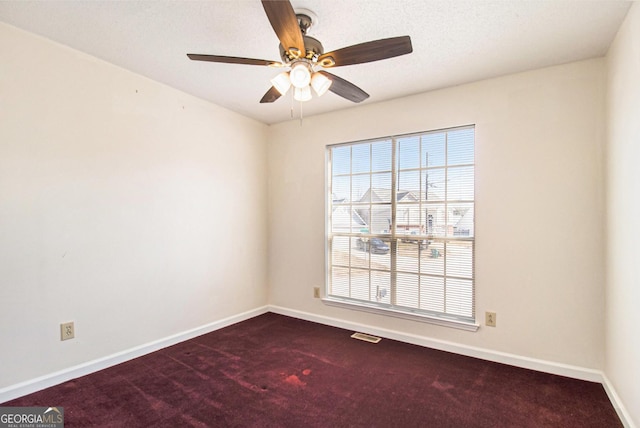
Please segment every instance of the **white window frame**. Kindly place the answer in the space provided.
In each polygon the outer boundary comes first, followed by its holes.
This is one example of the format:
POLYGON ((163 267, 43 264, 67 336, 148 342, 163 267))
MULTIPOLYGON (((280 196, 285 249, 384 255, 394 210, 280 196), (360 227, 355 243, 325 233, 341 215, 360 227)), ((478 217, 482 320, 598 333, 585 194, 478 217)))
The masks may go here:
MULTIPOLYGON (((322 301, 327 305, 363 311, 471 331, 477 331, 479 327, 476 319, 475 306, 475 214, 473 218, 473 236, 465 237, 450 235, 436 237, 426 232, 418 236, 419 239, 430 239, 430 242, 439 242, 446 248, 447 242, 465 242, 471 245, 471 316, 460 316, 444 312, 439 312, 397 305, 393 303, 383 303, 379 301, 363 300, 332 294, 332 271, 334 267, 332 252, 332 243, 335 236, 354 238, 363 237, 367 239, 378 238, 388 241, 391 252, 390 272, 391 282, 391 293, 395 293, 396 277, 399 270, 396 260, 398 245, 403 235, 397 232, 398 223, 396 216, 398 204, 396 180, 398 176, 397 141, 405 137, 422 136, 433 134, 444 134, 446 138, 451 131, 472 129, 474 134, 474 153, 475 151, 475 125, 464 126, 388 137, 383 137, 372 140, 359 141, 326 146, 326 168, 325 193, 327 197, 326 222, 326 266, 325 297, 322 301), (391 175, 392 179, 390 207, 393 227, 385 233, 359 233, 350 228, 348 232, 332 232, 332 213, 334 209, 332 179, 333 175, 331 154, 334 148, 379 142, 390 139, 392 143, 391 175)), ((460 165, 451 165, 445 160, 444 170, 448 171, 449 167, 471 166, 475 169, 475 159, 472 163, 460 165)), ((433 167, 421 164, 420 170, 428 174, 431 169, 442 169, 442 165, 433 167)), ((349 281, 353 280, 351 274, 352 266, 349 260, 349 281)), ((427 197, 420 205, 428 206, 427 197)), ((441 276, 446 283, 446 270, 441 276)), ((472 202, 475 211, 475 190, 472 202)), ((429 185, 420 183, 422 190, 429 185)), ((353 178, 354 174, 351 170, 347 175, 353 178)), ((335 267, 344 269, 345 265, 335 265, 335 267)), ((420 213, 423 223, 428 221, 420 213)), ((360 201, 350 201, 355 205, 360 201)), ((447 258, 445 250, 442 257, 447 258)), ((450 203, 459 203, 453 199, 450 203)), ((447 145, 445 141, 445 154, 447 145)), ((447 198, 444 203, 449 203, 447 198)))

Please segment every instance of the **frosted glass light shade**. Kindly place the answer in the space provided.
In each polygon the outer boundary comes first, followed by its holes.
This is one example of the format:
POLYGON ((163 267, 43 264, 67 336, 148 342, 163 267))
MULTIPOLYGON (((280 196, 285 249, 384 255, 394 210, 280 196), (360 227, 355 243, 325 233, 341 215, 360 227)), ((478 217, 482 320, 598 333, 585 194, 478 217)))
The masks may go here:
POLYGON ((281 95, 283 95, 287 92, 291 85, 291 82, 289 77, 289 73, 283 72, 279 74, 274 78, 270 80, 272 84, 281 95))
POLYGON ((300 101, 306 101, 311 100, 312 97, 311 90, 310 86, 304 86, 306 87, 298 88, 296 86, 294 94, 294 99, 300 101))
POLYGON ((302 88, 308 86, 311 80, 311 74, 308 66, 304 63, 298 63, 293 66, 290 72, 290 80, 292 85, 297 88, 302 88))
POLYGON ((324 75, 320 73, 316 72, 313 76, 311 80, 311 85, 317 94, 318 96, 322 96, 330 87, 333 82, 324 75))

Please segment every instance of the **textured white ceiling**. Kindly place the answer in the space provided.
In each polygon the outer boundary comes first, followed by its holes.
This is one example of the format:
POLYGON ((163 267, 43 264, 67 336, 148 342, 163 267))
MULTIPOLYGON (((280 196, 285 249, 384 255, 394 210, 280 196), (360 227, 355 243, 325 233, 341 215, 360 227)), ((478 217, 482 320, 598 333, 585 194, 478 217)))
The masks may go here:
MULTIPOLYGON (((331 72, 359 86, 372 96, 362 104, 375 102, 516 72, 600 56, 605 54, 632 2, 615 0, 597 1, 517 1, 331 0, 292 0, 294 9, 305 8, 314 12, 319 20, 309 33, 321 41, 326 51, 376 39, 405 35, 411 36, 414 52, 408 55, 372 63, 333 68, 331 72)), ((170 1, 59 1, 0 1, 0 21, 38 34, 268 124, 290 120, 292 103, 288 95, 271 104, 259 104, 259 100, 271 85, 269 80, 279 72, 275 68, 190 61, 186 53, 214 54, 272 60, 279 60, 278 41, 258 0, 170 1)), ((352 107, 352 103, 330 92, 320 98, 316 97, 303 105, 305 116, 352 107)))

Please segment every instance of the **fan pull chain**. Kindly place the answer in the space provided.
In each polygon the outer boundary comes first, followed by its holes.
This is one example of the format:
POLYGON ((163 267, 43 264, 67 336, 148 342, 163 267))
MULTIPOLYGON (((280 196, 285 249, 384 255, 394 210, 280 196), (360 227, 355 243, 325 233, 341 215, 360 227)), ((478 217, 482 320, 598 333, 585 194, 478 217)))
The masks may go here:
POLYGON ((294 119, 294 96, 293 91, 290 91, 291 96, 290 97, 290 109, 291 119, 294 119))
POLYGON ((300 102, 300 125, 302 128, 303 120, 303 104, 301 100, 300 102))

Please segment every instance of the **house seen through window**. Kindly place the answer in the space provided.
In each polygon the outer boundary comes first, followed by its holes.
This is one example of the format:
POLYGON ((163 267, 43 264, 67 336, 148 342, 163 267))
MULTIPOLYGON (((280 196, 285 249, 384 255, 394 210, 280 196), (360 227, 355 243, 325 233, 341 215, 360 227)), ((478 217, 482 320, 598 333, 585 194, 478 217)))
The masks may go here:
POLYGON ((425 316, 429 318, 474 323, 474 126, 462 127, 332 146, 328 146, 328 214, 328 255, 327 290, 328 300, 425 316))

